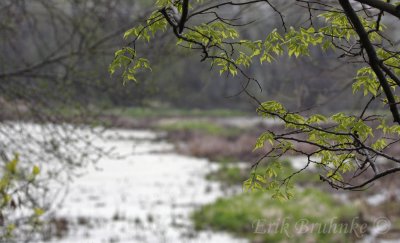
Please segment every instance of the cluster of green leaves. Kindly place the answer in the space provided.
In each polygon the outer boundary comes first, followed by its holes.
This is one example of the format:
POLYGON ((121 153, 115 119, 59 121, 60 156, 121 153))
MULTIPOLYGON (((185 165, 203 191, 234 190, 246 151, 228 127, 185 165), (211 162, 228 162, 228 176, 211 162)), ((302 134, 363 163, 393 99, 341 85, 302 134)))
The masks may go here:
MULTIPOLYGON (((196 26, 191 30, 182 35, 186 38, 177 40, 177 44, 182 44, 185 42, 185 39, 191 40, 202 43, 205 46, 213 46, 222 44, 229 39, 233 40, 239 37, 239 34, 236 29, 222 22, 217 21, 212 23, 207 24, 203 24, 196 26)), ((188 43, 189 47, 193 47, 193 43, 188 43)))
MULTIPOLYGON (((390 67, 394 74, 398 77, 400 76, 400 55, 398 52, 394 52, 387 50, 383 48, 377 48, 377 54, 380 59, 382 62, 386 67, 390 67)), ((388 76, 387 80, 390 86, 392 87, 394 96, 396 102, 400 102, 400 98, 395 92, 397 85, 397 84, 392 78, 388 76)), ((388 103, 387 99, 382 100, 384 104, 388 104, 388 103)))
MULTIPOLYGON (((234 163, 222 162, 222 166, 217 170, 209 173, 206 178, 210 180, 220 181, 224 184, 229 185, 243 185, 244 181, 248 180, 250 174, 257 177, 257 175, 262 176, 261 181, 265 181, 273 178, 277 181, 279 180, 283 180, 297 171, 297 169, 293 167, 290 160, 268 160, 257 166, 257 168, 252 170, 248 167, 244 168, 238 166, 234 163)), ((308 185, 315 184, 319 182, 319 175, 315 171, 307 170, 302 173, 298 174, 293 178, 292 182, 294 186, 301 185, 308 185)), ((263 185, 258 185, 259 187, 263 185)))
POLYGON ((291 27, 288 32, 284 35, 279 34, 276 29, 271 32, 267 37, 264 43, 264 50, 259 62, 265 62, 263 61, 272 62, 274 59, 274 54, 279 56, 284 54, 284 50, 286 49, 289 57, 294 55, 295 57, 304 56, 309 56, 309 52, 310 46, 315 46, 321 44, 323 41, 324 37, 321 33, 317 33, 313 27, 307 29, 301 28, 298 31, 291 27))
POLYGON ((253 41, 240 39, 240 35, 229 36, 231 39, 233 36, 236 41, 234 44, 230 43, 225 44, 224 49, 229 48, 228 46, 234 45, 233 49, 237 50, 237 55, 231 55, 223 51, 217 54, 217 58, 213 59, 212 64, 215 64, 220 67, 220 75, 228 71, 233 76, 237 75, 237 68, 248 68, 252 63, 254 58, 258 58, 259 62, 262 63, 266 61, 270 63, 276 59, 275 57, 287 53, 289 57, 293 56, 297 57, 302 56, 309 56, 311 46, 315 46, 321 44, 323 41, 324 37, 321 33, 317 33, 313 27, 307 28, 308 29, 302 28, 295 30, 292 26, 289 31, 283 35, 279 33, 277 29, 275 29, 270 33, 268 35, 264 41, 259 40, 253 41))
MULTIPOLYGON (((199 43, 206 48, 212 55, 211 65, 220 67, 220 74, 227 72, 234 76, 238 74, 238 67, 249 67, 255 57, 260 57, 260 62, 269 61, 273 60, 272 53, 279 55, 283 54, 284 48, 286 48, 289 56, 309 55, 309 46, 320 44, 323 39, 323 35, 315 31, 313 27, 306 29, 301 28, 298 31, 291 27, 289 32, 281 36, 277 30, 272 31, 264 41, 258 40, 254 41, 241 39, 237 29, 222 21, 216 21, 206 24, 201 24, 193 27, 183 33, 181 38, 177 38, 177 44, 192 48, 198 48, 199 43), (227 51, 231 48, 231 52, 227 51)), ((115 53, 115 57, 109 68, 111 75, 119 68, 123 69, 122 75, 125 81, 130 80, 136 81, 135 73, 141 69, 150 69, 149 63, 147 59, 137 57, 135 48, 125 47, 115 53)), ((143 40, 149 42, 155 34, 166 30, 167 22, 160 12, 154 11, 148 19, 146 25, 139 25, 125 32, 124 39, 132 38, 134 43, 138 40, 143 40)), ((169 6, 174 3, 168 0, 158 1, 156 5, 160 8, 169 6)), ((177 5, 179 10, 181 5, 177 5)))
POLYGON ((374 96, 378 95, 377 94, 380 89, 380 85, 377 79, 375 72, 368 66, 360 69, 357 71, 356 82, 354 82, 352 87, 353 89, 353 93, 354 93, 360 90, 362 85, 364 89, 364 96, 371 94, 374 96))
MULTIPOLYGON (((152 12, 144 25, 140 24, 128 30, 124 34, 124 39, 132 39, 129 45, 116 51, 114 59, 108 68, 111 75, 115 73, 117 69, 122 69, 123 82, 132 81, 137 82, 137 73, 146 69, 151 71, 151 68, 149 60, 145 58, 137 56, 135 45, 137 41, 144 40, 142 41, 150 42, 155 37, 157 33, 166 31, 168 22, 159 10, 163 8, 168 8, 172 6, 176 7, 179 12, 182 12, 182 3, 178 1, 166 0, 157 0, 155 5, 158 9, 152 12), (133 47, 129 46, 133 44, 133 47)), ((224 28, 216 23, 213 28, 209 28, 205 25, 201 28, 200 26, 195 28, 200 32, 207 31, 207 29, 214 34, 218 34, 218 28, 224 28)), ((195 35, 188 38, 192 39, 196 39, 200 37, 195 35)), ((195 3, 202 3, 204 0, 196 0, 195 3)), ((181 40, 182 39, 178 39, 178 45, 181 40)), ((189 36, 191 34, 184 34, 189 36)), ((192 32, 196 33, 196 30, 192 32)))
MULTIPOLYGON (((325 35, 337 40, 344 40, 349 41, 357 36, 357 34, 350 24, 345 14, 338 11, 332 11, 328 12, 318 15, 326 21, 326 26, 320 28, 319 31, 325 35)), ((381 40, 381 36, 375 31, 377 27, 376 22, 368 19, 361 15, 358 16, 362 23, 366 31, 370 33, 370 41, 377 41, 381 40)), ((380 23, 379 30, 381 30, 386 27, 380 23)), ((331 46, 331 44, 325 43, 327 46, 331 46)))
MULTIPOLYGON (((312 154, 320 159, 319 167, 329 168, 326 174, 327 178, 337 181, 343 181, 342 174, 355 170, 356 148, 352 152, 350 149, 355 147, 354 133, 359 137, 360 141, 372 140, 371 147, 376 150, 381 151, 388 145, 385 138, 374 139, 373 128, 358 117, 346 115, 342 113, 335 114, 329 117, 317 114, 307 118, 295 113, 290 113, 279 103, 275 101, 269 101, 262 104, 258 110, 261 116, 273 118, 277 117, 285 122, 286 128, 299 131, 307 136, 306 140, 320 148, 318 152, 312 154), (322 123, 333 123, 332 129, 318 125, 322 123)), ((288 54, 298 56, 308 55, 308 48, 307 44, 320 45, 323 49, 334 48, 333 41, 344 41, 348 43, 357 35, 350 25, 346 16, 338 12, 329 12, 319 15, 325 19, 327 25, 314 32, 314 29, 296 31, 290 30, 284 37, 273 31, 267 38, 267 47, 262 56, 262 61, 271 62, 274 58, 273 54, 281 56, 284 52, 283 44, 287 44, 288 54), (292 48, 290 39, 296 40, 292 48), (329 36, 332 40, 327 40, 325 36, 329 36)), ((267 172, 261 175, 252 175, 244 184, 245 190, 273 190, 275 195, 279 198, 291 198, 290 190, 285 186, 285 193, 282 193, 282 185, 289 182, 279 184, 275 179, 281 167, 272 164, 267 172)), ((374 71, 368 66, 358 70, 353 87, 353 93, 363 89, 363 94, 377 96, 381 88, 374 71)), ((291 140, 277 139, 272 132, 265 132, 260 136, 254 149, 262 148, 267 141, 283 154, 295 147, 291 140)), ((383 49, 378 49, 378 55, 389 67, 393 68, 397 75, 400 71, 400 60, 398 55, 383 49)), ((381 36, 375 32, 377 22, 369 21, 360 16, 365 29, 370 33, 370 41, 381 42, 381 36)), ((400 135, 398 125, 388 126, 382 117, 379 127, 387 135, 396 137, 400 135)), ((394 90, 396 85, 394 81, 388 78, 394 90)), ((380 29, 385 28, 381 24, 380 29)))
MULTIPOLYGON (((391 67, 395 74, 398 76, 400 75, 400 54, 386 50, 382 48, 377 48, 377 54, 378 56, 383 62, 387 67, 391 67)), ((394 85, 393 80, 392 81, 389 77, 389 82, 394 85)))
MULTIPOLYGON (((296 29, 292 27, 284 34, 280 34, 276 29, 270 32, 264 41, 258 40, 254 41, 242 39, 237 29, 227 23, 220 21, 216 21, 206 24, 200 24, 187 30, 182 34, 182 38, 177 38, 177 44, 185 46, 189 48, 199 48, 199 44, 205 48, 211 60, 211 65, 219 67, 220 74, 227 72, 233 76, 239 74, 238 69, 249 67, 252 63, 254 58, 259 58, 260 63, 274 61, 276 56, 280 56, 286 53, 290 56, 300 57, 301 56, 310 56, 310 46, 320 46, 325 50, 336 47, 332 44, 332 40, 349 40, 357 35, 351 27, 346 17, 343 13, 334 11, 322 14, 318 17, 325 19, 326 25, 318 29, 313 27, 296 29)), ((123 69, 122 75, 125 81, 130 80, 137 81, 135 74, 142 69, 151 69, 148 60, 144 58, 137 58, 135 48, 126 47, 117 51, 109 70, 112 74, 119 68, 123 69)), ((141 39, 148 42, 154 37, 156 33, 165 31, 167 27, 167 21, 159 11, 154 11, 148 19, 146 25, 139 25, 125 32, 124 39, 133 38, 133 43, 141 39)), ((167 0, 161 0, 156 2, 157 8, 165 8, 174 4, 181 11, 181 6, 180 2, 174 2, 167 0)), ((368 31, 376 29, 376 23, 359 16, 368 31)), ((359 82, 354 89, 362 85, 368 90, 372 91, 374 86, 367 80, 359 82)), ((375 32, 371 32, 370 36, 371 40, 379 40, 382 38, 375 32)), ((387 62, 392 62, 393 59, 388 58, 387 62)), ((383 29, 383 24, 379 26, 383 29)))
POLYGON ((267 191, 271 193, 272 198, 282 201, 293 198, 294 194, 294 185, 291 181, 287 181, 283 186, 282 180, 287 179, 280 177, 283 173, 284 168, 280 162, 281 161, 273 161, 269 162, 266 168, 254 168, 250 174, 250 178, 243 182, 243 190, 247 192, 263 191, 267 191))
MULTIPOLYGON (((379 152, 385 149, 388 144, 387 137, 400 137, 400 125, 387 125, 384 118, 378 119, 380 125, 373 127, 378 130, 381 130, 385 137, 379 137, 375 138, 372 125, 366 122, 360 118, 352 115, 347 115, 341 112, 328 117, 320 114, 315 114, 307 118, 298 114, 289 112, 285 109, 283 105, 275 101, 269 101, 262 104, 258 109, 260 115, 266 117, 278 118, 285 122, 285 126, 288 131, 297 131, 298 134, 302 134, 307 138, 301 139, 306 143, 314 145, 318 150, 311 154, 318 159, 318 168, 325 169, 326 177, 338 181, 343 181, 343 174, 356 169, 356 157, 358 152, 357 143, 362 142, 369 141, 371 148, 379 152)), ((260 174, 259 171, 255 171, 244 184, 244 189, 248 191, 259 190, 273 191, 277 198, 291 198, 290 188, 291 190, 290 180, 286 181, 281 179, 277 180, 277 175, 280 173, 281 167, 278 163, 273 163, 269 165, 267 170, 260 174)), ((295 148, 294 142, 290 139, 285 140, 284 135, 277 135, 268 131, 260 135, 255 146, 255 150, 264 147, 267 141, 279 154, 283 154, 295 148)))
MULTIPOLYGON (((357 34, 344 13, 332 10, 318 16, 324 20, 321 27, 295 28, 291 27, 284 33, 274 30, 267 34, 265 40, 250 40, 242 39, 237 28, 223 21, 216 20, 206 24, 200 24, 186 29, 181 35, 177 35, 177 44, 185 47, 203 51, 204 59, 209 58, 212 66, 218 66, 220 74, 227 73, 234 76, 240 73, 247 77, 242 70, 251 66, 255 59, 262 63, 275 61, 279 56, 286 55, 293 57, 310 56, 310 50, 314 45, 325 50, 331 49, 335 50, 348 46, 358 45, 357 34)), ((304 141, 320 149, 311 155, 321 158, 318 166, 328 169, 326 177, 331 179, 342 180, 342 174, 355 169, 356 150, 350 150, 355 148, 355 133, 361 141, 372 140, 371 147, 378 150, 384 149, 388 143, 383 138, 374 140, 371 126, 360 118, 342 113, 335 114, 329 117, 319 114, 305 117, 297 113, 289 112, 279 103, 275 101, 269 101, 262 104, 258 110, 261 116, 281 119, 285 124, 286 129, 295 130, 307 137, 304 141), (329 129, 321 125, 325 123, 332 123, 329 129)), ((281 199, 291 197, 289 180, 284 180, 284 192, 281 184, 274 180, 280 169, 279 163, 272 163, 264 175, 254 172, 249 180, 244 183, 245 190, 266 190, 274 191, 273 196, 281 199)), ((127 80, 136 80, 135 75, 139 69, 150 69, 147 59, 137 58, 135 49, 130 48, 117 51, 114 61, 110 67, 111 74, 118 68, 123 68, 123 77, 127 80)), ((133 42, 140 39, 147 41, 158 32, 166 30, 167 20, 156 10, 148 20, 146 26, 140 25, 130 30, 125 34, 125 38, 133 38, 133 42)), ((357 73, 353 87, 353 93, 362 90, 365 95, 377 96, 380 90, 380 86, 374 71, 369 67, 362 67, 357 73)), ((255 149, 262 148, 267 140, 277 152, 281 154, 295 149, 294 143, 283 137, 278 137, 270 132, 264 132, 258 140, 255 149)), ((386 27, 361 15, 359 17, 373 44, 379 44, 383 39, 376 30, 382 30, 386 27)), ((398 53, 393 53, 383 48, 378 48, 377 52, 380 59, 398 75, 400 72, 400 59, 398 53)), ((166 8, 173 5, 182 11, 181 3, 168 0, 158 0, 156 4, 157 8, 166 8)), ((389 132, 393 135, 398 135, 397 128, 388 127, 382 118, 379 127, 384 131, 389 132)), ((388 78, 394 89, 395 81, 388 78)), ((396 97, 400 102, 400 97, 396 97)))
POLYGON ((122 48, 124 49, 119 50, 115 53, 115 57, 113 61, 109 67, 109 72, 113 75, 118 68, 123 68, 122 76, 124 83, 127 81, 137 81, 136 75, 138 71, 142 69, 146 69, 151 70, 150 64, 148 59, 142 58, 137 58, 136 52, 133 48, 127 47, 122 48))
MULTIPOLYGON (((33 184, 41 169, 36 165, 32 167, 30 172, 27 172, 19 166, 19 156, 17 153, 12 160, 5 163, 5 165, 1 168, 0 189, 0 221, 2 225, 0 232, 0 240, 7 240, 13 236, 13 232, 16 228, 16 225, 8 215, 11 212, 19 207, 24 207, 24 202, 21 202, 21 193, 33 184)), ((35 226, 39 221, 39 217, 44 213, 43 209, 36 207, 32 208, 24 208, 31 211, 30 222, 35 226)))
MULTIPOLYGON (((238 74, 238 68, 245 68, 250 66, 254 58, 258 57, 260 62, 271 62, 275 60, 275 56, 281 56, 286 52, 289 56, 293 56, 297 57, 310 55, 309 51, 311 46, 321 46, 323 49, 334 48, 331 40, 336 39, 340 40, 343 39, 348 41, 357 34, 351 27, 345 15, 337 11, 333 11, 319 15, 325 20, 326 25, 316 30, 314 27, 296 29, 292 27, 284 34, 280 34, 276 29, 270 32, 264 41, 258 40, 254 41, 242 39, 236 27, 232 26, 225 22, 221 21, 214 21, 210 23, 204 23, 187 29, 177 41, 177 45, 183 45, 189 48, 198 48, 201 46, 207 51, 213 66, 218 66, 220 74, 227 72, 234 76, 238 74)), ((114 73, 117 68, 122 68, 124 80, 136 80, 135 73, 141 69, 150 69, 148 60, 143 58, 137 58, 135 49, 126 47, 117 51, 114 60, 110 66, 110 73, 114 73)), ((148 42, 154 37, 156 33, 165 31, 167 27, 167 21, 159 11, 154 11, 147 20, 146 25, 139 25, 125 32, 124 39, 132 38, 134 42, 141 39, 148 42)), ((160 0, 156 2, 157 9, 167 8, 173 5, 181 12, 182 8, 180 1, 160 0)), ((372 30, 376 28, 376 23, 365 19, 360 16, 367 30, 372 30)), ((375 32, 370 33, 371 40, 379 40, 381 37, 375 32)), ((195 3, 200 3, 203 1, 198 1, 195 3)), ((383 28, 381 24, 379 28, 383 28)))
MULTIPOLYGON (((148 59, 142 57, 138 57, 135 48, 127 46, 117 51, 116 50, 114 59, 109 67, 109 71, 111 75, 114 74, 117 69, 122 69, 122 75, 124 83, 127 81, 137 81, 136 75, 139 71, 144 70, 151 70, 150 63, 148 59)), ((138 40, 143 40, 149 42, 155 36, 157 32, 162 32, 166 30, 167 26, 167 22, 160 12, 154 11, 150 16, 147 21, 145 25, 140 24, 128 30, 124 34, 124 39, 134 38, 133 42, 136 42, 138 40)))
MULTIPOLYGON (((331 36, 332 41, 326 41, 323 45, 327 47, 329 46, 335 50, 334 41, 348 43, 350 46, 352 41, 355 42, 357 38, 357 34, 350 24, 345 14, 333 11, 319 15, 324 18, 327 24, 326 26, 319 29, 319 32, 326 36, 331 36)), ((376 75, 369 65, 358 69, 353 86, 353 93, 363 90, 364 96, 369 95, 376 96, 380 93, 381 88, 376 75)), ((381 23, 377 27, 377 22, 359 15, 359 18, 365 29, 368 34, 369 40, 373 43, 377 43, 379 47, 382 42, 382 35, 377 31, 384 31, 387 27, 381 23)), ((395 75, 400 75, 400 55, 380 47, 376 48, 379 59, 383 61, 384 64, 394 70, 395 75)), ((389 76, 388 79, 389 84, 395 89, 396 84, 389 76)), ((395 97, 400 101, 399 97, 395 97)), ((383 100, 386 104, 387 101, 383 100)))

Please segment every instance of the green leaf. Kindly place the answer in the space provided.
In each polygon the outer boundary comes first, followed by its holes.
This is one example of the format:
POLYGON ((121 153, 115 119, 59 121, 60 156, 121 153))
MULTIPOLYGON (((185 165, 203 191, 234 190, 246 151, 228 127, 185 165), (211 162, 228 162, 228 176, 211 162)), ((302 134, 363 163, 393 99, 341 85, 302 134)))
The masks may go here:
POLYGON ((40 172, 40 168, 36 165, 34 165, 32 170, 32 174, 35 176, 39 174, 40 172))
POLYGON ((13 159, 9 162, 6 164, 6 170, 12 174, 15 174, 17 171, 17 165, 19 161, 19 157, 17 153, 14 158, 15 159, 13 159))
POLYGON ((39 208, 34 208, 34 212, 35 216, 39 216, 43 215, 45 211, 43 209, 39 208))

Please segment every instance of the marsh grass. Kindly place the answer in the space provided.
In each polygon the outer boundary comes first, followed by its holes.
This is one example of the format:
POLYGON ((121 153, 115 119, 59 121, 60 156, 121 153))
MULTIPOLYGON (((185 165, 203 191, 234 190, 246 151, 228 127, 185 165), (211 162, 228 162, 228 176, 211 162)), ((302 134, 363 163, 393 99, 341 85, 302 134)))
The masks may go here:
POLYGON ((350 232, 328 233, 320 232, 316 229, 306 233, 299 232, 299 222, 307 222, 308 225, 329 224, 332 222, 350 224, 351 220, 356 216, 358 212, 356 208, 351 205, 344 205, 340 203, 328 194, 316 189, 297 190, 294 200, 282 201, 273 199, 269 193, 263 192, 259 192, 245 193, 228 198, 219 199, 215 203, 204 206, 193 213, 192 218, 195 223, 195 229, 200 230, 209 229, 219 231, 224 231, 229 232, 239 237, 244 237, 256 242, 350 242, 349 240, 352 236, 350 232), (264 229, 270 229, 261 232, 259 222, 263 222, 264 229), (276 228, 267 228, 275 223, 276 228))
POLYGON ((211 121, 181 120, 183 121, 178 121, 173 123, 167 124, 162 124, 157 126, 158 129, 169 132, 196 132, 208 135, 216 136, 231 137, 237 136, 241 134, 242 130, 238 128, 230 127, 223 126, 211 121))

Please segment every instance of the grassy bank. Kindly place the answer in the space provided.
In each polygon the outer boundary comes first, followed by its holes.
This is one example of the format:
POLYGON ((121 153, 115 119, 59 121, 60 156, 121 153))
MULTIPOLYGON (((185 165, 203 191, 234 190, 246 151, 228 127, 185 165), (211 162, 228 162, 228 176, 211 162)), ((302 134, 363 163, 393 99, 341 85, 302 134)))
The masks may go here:
POLYGON ((206 135, 219 136, 228 137, 232 137, 239 136, 243 132, 241 129, 233 127, 225 127, 216 123, 209 121, 187 120, 183 120, 181 121, 177 121, 173 123, 167 124, 162 124, 157 126, 158 129, 169 132, 183 132, 190 133, 195 132, 200 133, 206 135))
POLYGON ((280 201, 272 198, 268 193, 262 192, 246 193, 231 197, 217 200, 215 203, 205 206, 193 213, 192 218, 195 223, 196 229, 208 229, 228 232, 240 237, 244 237, 249 239, 253 242, 351 242, 352 234, 347 232, 337 233, 323 233, 317 226, 324 226, 328 227, 333 223, 346 225, 350 226, 352 218, 355 218, 358 212, 356 208, 350 205, 342 205, 328 194, 315 189, 306 189, 302 191, 297 191, 295 198, 288 201, 280 201))

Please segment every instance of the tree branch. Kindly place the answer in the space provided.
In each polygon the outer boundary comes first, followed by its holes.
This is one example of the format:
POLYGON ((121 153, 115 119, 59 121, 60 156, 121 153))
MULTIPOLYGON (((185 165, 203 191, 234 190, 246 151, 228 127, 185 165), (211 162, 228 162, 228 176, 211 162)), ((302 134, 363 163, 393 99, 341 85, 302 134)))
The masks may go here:
POLYGON ((353 186, 349 186, 339 187, 345 190, 353 190, 362 188, 371 183, 383 177, 400 171, 400 167, 396 167, 384 171, 384 172, 377 174, 373 177, 366 181, 358 185, 353 186))
POLYGON ((400 19, 400 12, 399 8, 389 3, 379 0, 354 0, 356 1, 370 6, 376 8, 380 10, 391 14, 391 15, 395 16, 400 19))
POLYGON ((181 18, 179 24, 179 33, 182 33, 187 19, 189 6, 189 0, 183 0, 182 7, 182 13, 181 18))
POLYGON ((351 24, 352 24, 360 39, 360 42, 365 49, 369 59, 369 64, 376 75, 383 90, 388 100, 389 107, 393 117, 394 121, 400 124, 400 116, 397 107, 395 99, 384 73, 383 72, 380 67, 380 61, 366 31, 364 27, 349 1, 347 0, 338 0, 343 9, 351 24))

